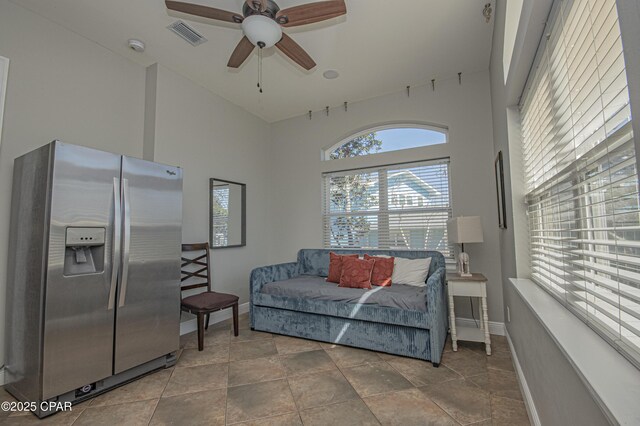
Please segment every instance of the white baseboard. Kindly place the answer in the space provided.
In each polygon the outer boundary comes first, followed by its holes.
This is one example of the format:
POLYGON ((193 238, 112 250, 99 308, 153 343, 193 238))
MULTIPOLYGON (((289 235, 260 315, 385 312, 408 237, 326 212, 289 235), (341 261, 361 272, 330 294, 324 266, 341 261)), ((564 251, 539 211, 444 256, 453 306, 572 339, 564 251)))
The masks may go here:
MULTIPOLYGON (((223 321, 232 317, 232 309, 227 309, 215 312, 211 314, 209 324, 214 324, 223 321)), ((197 322, 195 318, 185 321, 180 323, 180 335, 188 334, 197 330, 197 322)), ((239 314, 243 314, 249 312, 249 302, 245 302, 247 303, 240 304, 238 310, 239 314)))
POLYGON ((512 356, 513 361, 516 369, 516 372, 521 390, 524 397, 524 401, 532 426, 542 426, 529 388, 510 337, 507 331, 506 336, 512 356))
MULTIPOLYGON (((504 323, 500 322, 489 321, 489 330, 490 334, 493 334, 503 336, 505 335, 505 327, 504 323)), ((463 326, 473 327, 477 327, 480 321, 468 318, 462 318, 456 317, 456 324, 459 324, 463 326)))

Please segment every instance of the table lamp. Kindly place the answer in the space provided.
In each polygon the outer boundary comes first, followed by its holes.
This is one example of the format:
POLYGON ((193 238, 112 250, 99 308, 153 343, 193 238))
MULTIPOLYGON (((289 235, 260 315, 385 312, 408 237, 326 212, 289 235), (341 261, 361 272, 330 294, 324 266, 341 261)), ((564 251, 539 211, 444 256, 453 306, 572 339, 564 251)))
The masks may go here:
POLYGON ((464 243, 474 243, 483 242, 483 231, 480 217, 476 216, 470 216, 466 217, 462 216, 450 219, 447 221, 448 235, 448 239, 450 243, 461 244, 461 252, 458 257, 458 272, 461 277, 469 277, 473 274, 470 273, 469 255, 464 252, 464 243))

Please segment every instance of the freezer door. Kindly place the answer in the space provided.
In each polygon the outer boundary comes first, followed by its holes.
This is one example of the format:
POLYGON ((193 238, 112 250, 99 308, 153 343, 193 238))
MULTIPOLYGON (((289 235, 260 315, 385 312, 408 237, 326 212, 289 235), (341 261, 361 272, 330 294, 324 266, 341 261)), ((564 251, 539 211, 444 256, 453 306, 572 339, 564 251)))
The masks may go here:
POLYGON ((182 206, 182 171, 178 168, 127 157, 122 158, 122 187, 123 215, 121 283, 118 287, 114 368, 116 374, 138 365, 177 350, 179 346, 180 306, 180 273, 182 206))
POLYGON ((82 147, 55 142, 53 150, 53 166, 51 191, 49 195, 50 211, 49 235, 47 249, 43 332, 42 399, 50 398, 105 378, 112 374, 113 357, 115 280, 112 272, 114 261, 118 254, 113 244, 115 229, 113 225, 118 207, 121 156, 82 147), (103 241, 91 240, 66 241, 69 229, 90 230, 93 238, 101 234, 103 241), (68 257, 77 252, 79 257, 68 257))

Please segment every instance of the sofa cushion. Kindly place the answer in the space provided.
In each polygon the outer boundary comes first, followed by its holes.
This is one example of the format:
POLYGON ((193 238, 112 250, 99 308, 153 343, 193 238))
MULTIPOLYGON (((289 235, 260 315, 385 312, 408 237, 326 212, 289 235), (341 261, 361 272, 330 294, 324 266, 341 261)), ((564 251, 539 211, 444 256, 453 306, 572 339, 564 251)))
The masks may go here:
POLYGON ((343 267, 339 285, 339 287, 346 288, 350 288, 371 289, 372 287, 371 279, 375 262, 373 259, 362 259, 349 257, 343 258, 343 267))
POLYGON ((371 259, 375 260, 371 281, 373 285, 386 287, 392 285, 392 278, 394 267, 394 257, 389 257, 371 256, 365 253, 364 258, 367 259, 371 259))
POLYGON ((400 257, 395 257, 394 268, 392 276, 392 281, 398 284, 403 284, 417 286, 424 286, 427 278, 431 260, 430 258, 422 259, 408 259, 400 257))
POLYGON ((441 267, 445 267, 445 258, 440 252, 419 250, 378 250, 356 249, 337 250, 335 249, 301 249, 298 253, 297 262, 298 260, 299 273, 305 275, 316 275, 326 277, 328 276, 329 262, 329 253, 332 251, 338 254, 363 254, 367 253, 373 256, 383 255, 413 259, 430 257, 431 259, 428 276, 441 267))
POLYGON ((357 258, 358 256, 357 254, 351 255, 340 255, 330 252, 329 255, 329 263, 328 276, 326 281, 331 282, 338 284, 340 281, 343 269, 344 259, 348 257, 352 257, 357 258))
MULTIPOLYGON (((274 282, 265 284, 261 290, 261 294, 327 302, 341 302, 352 306, 345 311, 355 312, 360 305, 371 305, 371 307, 386 307, 402 310, 427 312, 427 292, 425 288, 403 285, 394 285, 390 287, 377 287, 369 290, 352 288, 342 288, 327 282, 322 277, 306 276, 299 276, 288 280, 274 282)), ((337 312, 337 308, 332 311, 337 312)))

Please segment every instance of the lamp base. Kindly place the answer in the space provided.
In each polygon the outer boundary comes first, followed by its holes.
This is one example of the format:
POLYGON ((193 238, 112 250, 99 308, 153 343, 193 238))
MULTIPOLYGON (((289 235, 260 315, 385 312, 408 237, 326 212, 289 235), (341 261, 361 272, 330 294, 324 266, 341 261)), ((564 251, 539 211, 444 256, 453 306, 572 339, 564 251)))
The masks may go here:
POLYGON ((459 272, 459 276, 462 277, 472 277, 473 274, 469 273, 465 273, 459 272))
POLYGON ((461 277, 471 277, 472 275, 470 272, 470 267, 469 256, 466 252, 462 252, 459 254, 458 263, 458 272, 461 277))

